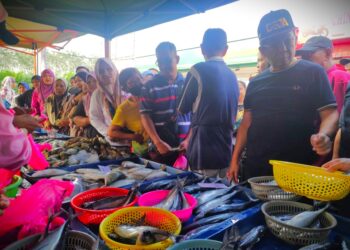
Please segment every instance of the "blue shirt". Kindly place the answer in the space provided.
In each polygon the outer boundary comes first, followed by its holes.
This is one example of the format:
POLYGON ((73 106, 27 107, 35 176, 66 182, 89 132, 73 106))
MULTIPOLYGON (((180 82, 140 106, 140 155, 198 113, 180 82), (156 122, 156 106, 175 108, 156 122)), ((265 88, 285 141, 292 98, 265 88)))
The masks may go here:
POLYGON ((190 122, 190 114, 178 115, 177 112, 177 106, 179 93, 181 93, 184 86, 184 80, 181 74, 179 72, 174 83, 169 84, 167 79, 163 76, 159 74, 157 75, 151 80, 146 83, 142 90, 140 110, 140 114, 149 114, 154 124, 159 137, 173 147, 177 147, 181 141, 185 138, 189 130, 190 122))

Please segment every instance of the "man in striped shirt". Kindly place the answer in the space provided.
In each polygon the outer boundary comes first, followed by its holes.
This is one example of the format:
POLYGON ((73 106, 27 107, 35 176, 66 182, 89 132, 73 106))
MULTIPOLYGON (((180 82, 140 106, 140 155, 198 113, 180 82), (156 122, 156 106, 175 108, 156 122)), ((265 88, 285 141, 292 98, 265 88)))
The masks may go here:
POLYGON ((190 124, 190 114, 180 115, 177 114, 177 107, 178 99, 184 86, 184 80, 182 76, 177 70, 177 65, 179 61, 179 57, 177 54, 175 45, 169 42, 162 42, 157 46, 156 51, 157 62, 161 72, 144 85, 142 92, 140 110, 142 124, 149 135, 154 145, 157 152, 156 156, 152 159, 172 166, 178 155, 173 148, 177 148, 182 140, 187 136, 190 124))

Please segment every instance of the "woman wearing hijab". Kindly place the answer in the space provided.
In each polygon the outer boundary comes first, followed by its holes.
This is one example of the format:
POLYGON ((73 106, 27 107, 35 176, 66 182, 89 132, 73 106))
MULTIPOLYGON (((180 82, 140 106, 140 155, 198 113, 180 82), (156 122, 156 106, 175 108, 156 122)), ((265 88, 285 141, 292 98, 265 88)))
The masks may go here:
POLYGON ((16 84, 15 78, 8 76, 4 78, 2 82, 2 86, 1 88, 0 95, 3 100, 3 103, 5 103, 6 108, 10 108, 14 101, 16 94, 14 90, 13 89, 15 88, 16 84))
POLYGON ((49 123, 46 127, 52 127, 60 132, 58 133, 69 134, 69 117, 65 116, 67 104, 69 101, 69 96, 66 83, 63 79, 57 79, 54 85, 54 93, 50 95, 47 99, 45 103, 45 108, 49 123))
POLYGON ((92 138, 98 135, 97 130, 91 125, 89 116, 91 96, 97 86, 97 82, 96 78, 93 73, 88 73, 83 71, 79 72, 75 75, 75 82, 81 83, 83 96, 77 107, 73 116, 73 122, 79 129, 79 135, 85 137, 92 138))
POLYGON ((44 69, 46 70, 42 71, 41 76, 39 87, 35 89, 33 93, 31 106, 34 111, 34 115, 35 115, 40 117, 44 115, 45 103, 46 100, 54 91, 55 76, 52 70, 48 69, 44 69))
POLYGON ((20 82, 18 85, 18 89, 19 95, 16 96, 15 101, 15 106, 26 108, 28 108, 31 106, 31 102, 32 94, 33 91, 26 82, 20 82))
POLYGON ((110 124, 115 113, 116 109, 121 102, 121 92, 119 87, 118 72, 114 64, 110 59, 106 58, 101 58, 97 60, 95 67, 95 72, 97 80, 97 89, 93 93, 91 97, 90 107, 89 114, 91 124, 102 136, 107 137, 107 132, 110 124))

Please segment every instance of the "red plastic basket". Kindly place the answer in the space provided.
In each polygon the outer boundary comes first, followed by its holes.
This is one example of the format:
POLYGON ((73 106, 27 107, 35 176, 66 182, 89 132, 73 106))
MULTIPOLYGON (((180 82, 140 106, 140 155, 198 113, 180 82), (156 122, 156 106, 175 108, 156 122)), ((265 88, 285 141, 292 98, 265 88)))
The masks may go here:
POLYGON ((107 197, 116 196, 122 196, 128 194, 129 190, 125 189, 110 187, 106 187, 102 188, 99 188, 86 191, 79 194, 73 197, 71 201, 71 205, 75 211, 79 220, 85 224, 98 224, 102 222, 102 220, 115 211, 125 207, 130 207, 135 205, 137 201, 137 197, 130 203, 125 206, 111 209, 101 210, 93 210, 81 208, 81 205, 86 202, 107 197))
MULTIPOLYGON (((152 191, 144 194, 140 196, 138 202, 139 206, 149 206, 147 207, 153 206, 159 203, 166 198, 166 197, 170 191, 171 190, 159 190, 155 191, 152 191)), ((190 206, 189 208, 181 210, 174 211, 170 211, 181 220, 181 222, 185 222, 189 220, 191 218, 193 210, 197 205, 197 201, 194 197, 189 194, 185 193, 185 197, 190 206)))

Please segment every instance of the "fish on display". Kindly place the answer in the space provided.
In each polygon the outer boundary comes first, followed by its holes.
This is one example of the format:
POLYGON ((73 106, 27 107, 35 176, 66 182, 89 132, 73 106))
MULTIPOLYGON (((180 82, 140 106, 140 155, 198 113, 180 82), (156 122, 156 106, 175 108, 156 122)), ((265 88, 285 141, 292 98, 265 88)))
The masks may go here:
POLYGON ((160 181, 156 181, 149 184, 146 188, 142 190, 142 193, 144 193, 156 190, 168 190, 175 186, 175 180, 158 180, 160 181))
POLYGON ((71 173, 69 171, 58 169, 46 169, 44 170, 37 171, 31 175, 33 176, 31 177, 38 178, 48 178, 50 177, 63 175, 71 173))
POLYGON ((328 242, 318 243, 317 243, 305 246, 299 249, 300 250, 348 250, 350 249, 346 241, 342 239, 342 237, 338 235, 337 234, 335 238, 332 242, 326 241, 328 242))
POLYGON ((163 241, 173 236, 171 234, 165 231, 155 227, 149 225, 145 225, 145 217, 142 217, 140 221, 139 221, 134 225, 128 224, 124 224, 118 225, 114 227, 114 233, 108 235, 112 240, 120 242, 127 244, 138 245, 147 245, 152 244, 163 241))
POLYGON ((121 187, 131 185, 137 182, 136 180, 132 179, 120 179, 122 180, 118 180, 113 182, 108 185, 110 187, 121 187))
POLYGON ((181 240, 181 241, 185 240, 196 239, 202 237, 202 234, 211 230, 216 230, 217 228, 221 223, 222 222, 218 222, 213 224, 201 226, 192 230, 185 234, 181 240))
POLYGON ((171 211, 181 210, 189 207, 188 201, 187 200, 182 190, 182 187, 179 181, 177 181, 175 186, 171 189, 166 197, 162 201, 157 204, 154 205, 154 207, 162 208, 171 211))
POLYGON ((291 219, 284 222, 288 225, 297 227, 306 228, 310 226, 316 219, 316 218, 324 212, 328 207, 329 206, 327 206, 323 208, 315 211, 305 211, 300 213, 296 215, 291 219))
POLYGON ((224 195, 228 193, 233 191, 233 187, 228 187, 230 188, 221 189, 217 189, 204 192, 197 197, 197 205, 198 207, 202 205, 203 204, 208 203, 206 202, 211 201, 214 199, 224 195))
POLYGON ((208 216, 230 212, 238 212, 243 210, 249 207, 252 203, 251 201, 247 201, 247 202, 227 204, 223 204, 216 207, 212 209, 207 211, 200 216, 199 215, 195 217, 195 220, 208 216))
POLYGON ((137 193, 138 187, 138 185, 134 185, 127 195, 117 196, 107 197, 100 199, 83 203, 82 208, 86 209, 97 210, 112 209, 125 206, 130 203, 135 199, 137 193))
POLYGON ((261 237, 262 237, 266 230, 265 226, 260 225, 251 229, 250 231, 245 234, 241 236, 239 233, 238 228, 235 226, 225 232, 224 238, 223 240, 223 244, 220 249, 224 250, 225 249, 242 249, 240 250, 248 249, 252 249, 253 246, 260 241, 261 237))
POLYGON ((224 214, 219 214, 197 220, 194 222, 186 226, 181 231, 185 233, 202 226, 211 224, 221 222, 229 218, 230 218, 236 214, 238 213, 222 213, 224 214))
POLYGON ((271 180, 271 181, 258 183, 261 185, 268 186, 278 186, 277 182, 274 180, 271 180))

